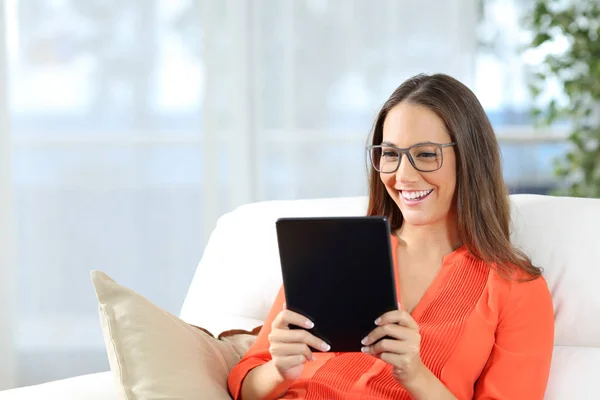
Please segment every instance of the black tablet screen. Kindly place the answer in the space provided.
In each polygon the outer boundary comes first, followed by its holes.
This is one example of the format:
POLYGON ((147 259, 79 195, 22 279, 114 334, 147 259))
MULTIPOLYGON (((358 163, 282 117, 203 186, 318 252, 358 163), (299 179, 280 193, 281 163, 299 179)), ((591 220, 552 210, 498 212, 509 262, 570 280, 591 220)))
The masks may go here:
POLYGON ((381 217, 335 217, 331 218, 281 218, 276 223, 278 243, 287 308, 305 316, 314 322, 315 326, 310 331, 331 345, 331 352, 349 352, 360 351, 362 338, 375 328, 374 320, 384 313, 398 308, 397 301, 388 221, 381 217))

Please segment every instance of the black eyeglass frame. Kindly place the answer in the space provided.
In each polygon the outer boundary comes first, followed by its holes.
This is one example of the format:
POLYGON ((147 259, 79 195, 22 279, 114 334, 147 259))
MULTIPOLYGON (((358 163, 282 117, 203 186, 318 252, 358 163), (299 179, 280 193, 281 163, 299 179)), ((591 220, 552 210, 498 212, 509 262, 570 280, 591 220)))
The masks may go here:
POLYGON ((447 147, 455 146, 457 142, 452 142, 443 144, 432 142, 421 142, 412 145, 407 148, 401 148, 391 145, 371 145, 366 147, 366 151, 368 152, 368 156, 374 169, 378 172, 388 174, 397 172, 400 166, 404 154, 411 164, 417 171, 424 172, 433 172, 442 168, 443 164, 443 149, 447 147), (409 151, 415 147, 422 146, 425 145, 433 145, 438 147, 440 151, 440 163, 438 168, 431 170, 423 170, 417 167, 415 161, 409 151), (376 167, 372 157, 372 150, 378 148, 387 148, 397 150, 399 156, 395 170, 382 172, 376 167))

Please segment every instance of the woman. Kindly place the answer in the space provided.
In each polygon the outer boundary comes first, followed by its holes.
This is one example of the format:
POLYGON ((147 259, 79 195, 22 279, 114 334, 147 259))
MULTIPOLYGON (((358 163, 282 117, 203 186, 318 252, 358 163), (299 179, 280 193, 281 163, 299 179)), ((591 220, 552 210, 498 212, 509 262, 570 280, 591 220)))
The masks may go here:
POLYGON ((392 226, 392 244, 400 304, 399 310, 384 314, 376 322, 373 330, 363 341, 363 353, 327 353, 328 345, 305 329, 289 329, 290 324, 310 328, 312 323, 302 316, 285 309, 284 296, 281 290, 254 345, 230 373, 229 388, 234 398, 243 400, 284 398, 295 399, 542 399, 547 385, 553 346, 554 320, 552 299, 541 272, 527 257, 512 246, 509 237, 509 201, 502 175, 499 148, 490 122, 474 94, 465 86, 451 77, 439 74, 431 76, 420 75, 408 80, 395 90, 378 114, 369 151, 371 161, 369 215, 387 216, 392 226))

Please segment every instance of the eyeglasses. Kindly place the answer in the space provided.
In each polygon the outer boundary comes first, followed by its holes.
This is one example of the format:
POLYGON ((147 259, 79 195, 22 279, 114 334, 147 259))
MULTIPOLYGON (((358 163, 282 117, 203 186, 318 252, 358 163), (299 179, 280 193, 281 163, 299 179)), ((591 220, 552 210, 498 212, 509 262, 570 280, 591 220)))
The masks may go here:
POLYGON ((455 146, 455 142, 443 144, 428 142, 414 144, 408 148, 400 148, 386 144, 380 145, 372 145, 367 147, 370 159, 374 169, 378 172, 383 173, 395 173, 398 169, 404 153, 413 167, 420 172, 432 172, 441 168, 443 164, 443 149, 446 147, 455 146))

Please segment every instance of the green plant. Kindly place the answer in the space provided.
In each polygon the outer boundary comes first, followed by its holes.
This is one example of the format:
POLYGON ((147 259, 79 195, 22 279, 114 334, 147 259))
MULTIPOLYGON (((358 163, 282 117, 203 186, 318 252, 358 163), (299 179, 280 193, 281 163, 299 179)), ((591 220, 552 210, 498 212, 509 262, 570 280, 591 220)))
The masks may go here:
POLYGON ((555 173, 567 183, 558 194, 580 197, 600 197, 600 2, 593 0, 533 0, 533 11, 526 19, 526 25, 533 33, 533 38, 527 49, 544 53, 543 62, 535 67, 535 72, 531 75, 530 90, 536 102, 548 93, 543 92, 548 82, 556 82, 568 101, 561 103, 556 96, 551 96, 548 105, 542 108, 534 108, 533 113, 540 125, 549 125, 561 120, 568 121, 570 128, 569 143, 571 148, 563 158, 555 160, 555 173), (564 51, 554 52, 549 49, 551 44, 565 43, 564 51))

